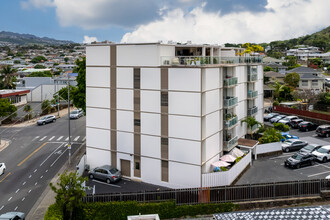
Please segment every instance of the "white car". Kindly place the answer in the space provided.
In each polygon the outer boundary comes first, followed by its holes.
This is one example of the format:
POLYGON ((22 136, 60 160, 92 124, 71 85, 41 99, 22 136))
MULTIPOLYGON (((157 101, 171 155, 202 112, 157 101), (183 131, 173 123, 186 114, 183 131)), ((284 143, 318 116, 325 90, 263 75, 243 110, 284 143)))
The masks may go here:
POLYGON ((288 116, 278 121, 278 123, 289 124, 292 120, 299 119, 297 116, 288 116))
POLYGON ((315 151, 312 152, 312 153, 316 158, 319 161, 325 162, 329 160, 330 158, 330 145, 325 145, 327 146, 324 146, 315 151))
POLYGON ((83 116, 83 110, 81 109, 76 109, 78 110, 73 110, 70 114, 70 119, 77 119, 83 116))
POLYGON ((6 168, 5 163, 0 163, 0 175, 4 174, 6 168))

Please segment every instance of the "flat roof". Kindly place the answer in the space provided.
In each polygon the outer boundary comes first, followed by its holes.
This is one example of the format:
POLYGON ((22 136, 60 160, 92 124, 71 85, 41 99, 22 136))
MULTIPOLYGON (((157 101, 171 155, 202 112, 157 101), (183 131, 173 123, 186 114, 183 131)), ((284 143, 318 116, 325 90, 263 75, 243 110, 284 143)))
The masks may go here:
POLYGON ((29 90, 0 90, 0 98, 3 98, 11 96, 22 95, 28 94, 31 91, 29 90))

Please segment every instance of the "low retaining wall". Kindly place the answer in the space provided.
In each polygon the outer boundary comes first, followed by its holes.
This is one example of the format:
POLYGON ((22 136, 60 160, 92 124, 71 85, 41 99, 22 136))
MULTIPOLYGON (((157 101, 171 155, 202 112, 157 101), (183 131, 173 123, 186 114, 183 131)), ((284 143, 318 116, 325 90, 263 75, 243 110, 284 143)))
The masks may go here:
POLYGON ((262 144, 257 145, 254 153, 259 156, 260 155, 264 154, 275 153, 282 152, 281 142, 276 142, 272 143, 262 144))
POLYGON ((274 112, 278 112, 283 113, 290 114, 298 116, 302 116, 307 117, 313 119, 318 119, 324 121, 330 122, 330 115, 319 113, 303 110, 296 109, 292 108, 290 108, 279 106, 273 106, 273 108, 274 112))

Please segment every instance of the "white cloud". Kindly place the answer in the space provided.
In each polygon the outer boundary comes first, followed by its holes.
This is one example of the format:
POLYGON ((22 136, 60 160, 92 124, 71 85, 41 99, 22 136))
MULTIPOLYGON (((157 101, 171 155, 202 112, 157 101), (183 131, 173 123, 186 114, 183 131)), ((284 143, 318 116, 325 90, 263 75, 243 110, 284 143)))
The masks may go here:
POLYGON ((166 41, 171 40, 182 42, 190 40, 196 43, 221 43, 232 42, 236 43, 251 42, 269 42, 275 40, 289 39, 312 33, 328 26, 330 19, 330 15, 329 11, 330 5, 330 0, 268 0, 266 8, 267 10, 263 12, 234 12, 223 15, 219 12, 206 12, 202 6, 195 8, 187 13, 180 9, 175 9, 162 15, 161 19, 140 26, 133 31, 125 34, 121 41, 124 42, 152 42, 160 40, 166 41))
POLYGON ((53 0, 30 0, 26 1, 22 1, 21 4, 22 8, 27 9, 29 9, 31 7, 39 8, 50 7, 54 6, 54 4, 53 0))
POLYGON ((91 43, 95 41, 98 42, 98 39, 95 37, 90 37, 86 35, 84 37, 83 43, 87 43, 85 44, 91 43))

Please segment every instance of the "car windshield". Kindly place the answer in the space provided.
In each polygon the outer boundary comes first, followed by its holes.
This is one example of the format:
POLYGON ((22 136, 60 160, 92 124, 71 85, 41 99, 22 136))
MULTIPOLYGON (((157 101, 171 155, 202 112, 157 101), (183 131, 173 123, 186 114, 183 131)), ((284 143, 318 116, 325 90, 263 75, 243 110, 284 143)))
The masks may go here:
POLYGON ((291 157, 296 160, 301 160, 302 159, 302 155, 298 154, 296 154, 291 157))
POLYGON ((75 110, 70 113, 72 114, 78 114, 78 112, 79 111, 75 110))
POLYGON ((319 148, 317 151, 320 153, 327 153, 328 151, 328 150, 323 148, 319 148))
POLYGON ((289 140, 286 140, 284 143, 292 144, 293 142, 289 140))
POLYGON ((291 119, 287 118, 285 118, 281 120, 285 121, 289 121, 291 119))
POLYGON ((293 136, 288 134, 288 135, 285 136, 288 138, 293 138, 293 136))
POLYGON ((308 145, 303 148, 306 150, 313 150, 314 148, 314 146, 310 145, 308 145))
POLYGON ((42 117, 41 120, 44 120, 48 118, 48 116, 44 116, 46 117, 42 117))

